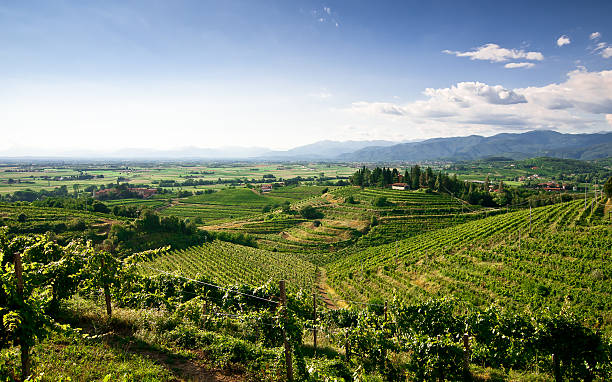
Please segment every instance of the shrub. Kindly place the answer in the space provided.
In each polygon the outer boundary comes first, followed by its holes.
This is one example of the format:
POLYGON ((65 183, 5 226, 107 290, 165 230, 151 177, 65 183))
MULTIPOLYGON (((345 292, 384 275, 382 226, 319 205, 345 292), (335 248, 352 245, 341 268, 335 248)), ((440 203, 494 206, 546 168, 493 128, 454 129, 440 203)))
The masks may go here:
POLYGON ((323 213, 319 211, 315 208, 311 206, 306 206, 302 208, 301 208, 299 212, 302 217, 306 219, 319 219, 324 217, 323 213))
POLYGON ((372 201, 373 206, 379 207, 383 207, 387 206, 391 204, 387 199, 387 198, 383 196, 380 196, 376 198, 372 201))

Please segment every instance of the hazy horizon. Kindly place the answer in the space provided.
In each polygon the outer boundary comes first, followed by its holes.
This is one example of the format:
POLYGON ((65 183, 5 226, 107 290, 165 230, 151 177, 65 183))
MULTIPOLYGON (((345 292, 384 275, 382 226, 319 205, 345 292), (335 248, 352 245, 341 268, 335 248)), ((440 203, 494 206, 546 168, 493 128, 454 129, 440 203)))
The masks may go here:
POLYGON ((399 142, 432 138, 547 130, 569 133, 612 132, 612 25, 608 21, 612 3, 604 1, 544 4, 522 1, 503 4, 480 2, 461 4, 452 1, 420 2, 287 2, 209 1, 160 2, 139 1, 36 2, 0 4, 0 124, 2 131, 0 156, 43 156, 90 152, 109 153, 125 150, 175 150, 187 147, 208 148, 243 147, 285 150, 324 140, 343 141, 385 140, 399 142))

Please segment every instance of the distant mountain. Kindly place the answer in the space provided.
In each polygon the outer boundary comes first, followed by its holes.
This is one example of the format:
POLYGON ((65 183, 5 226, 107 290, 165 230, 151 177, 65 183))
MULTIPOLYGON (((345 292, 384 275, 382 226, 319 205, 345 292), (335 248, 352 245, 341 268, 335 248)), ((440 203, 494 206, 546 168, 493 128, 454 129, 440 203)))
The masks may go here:
POLYGON ((60 152, 35 150, 19 150, 37 152, 37 155, 19 155, 17 150, 7 150, 0 153, 1 158, 31 158, 80 159, 115 160, 132 159, 155 160, 195 160, 199 159, 216 160, 253 160, 294 161, 299 160, 361 162, 420 161, 444 159, 455 160, 468 160, 495 157, 506 157, 514 159, 522 159, 542 156, 562 158, 587 160, 612 157, 612 133, 578 134, 563 134, 552 131, 531 131, 524 133, 504 133, 489 137, 474 135, 462 137, 440 138, 401 143, 382 140, 360 141, 337 141, 325 140, 283 151, 275 151, 259 147, 233 147, 211 148, 187 147, 170 150, 161 150, 137 148, 128 148, 110 152, 78 150, 60 152))
POLYGON ((367 147, 386 147, 398 144, 395 142, 382 140, 362 141, 338 141, 325 140, 298 147, 285 151, 273 151, 260 156, 266 159, 273 159, 286 160, 293 159, 298 160, 302 159, 306 160, 311 159, 318 160, 332 159, 336 158, 341 154, 348 154, 367 147))
POLYGON ((468 160, 496 156, 503 156, 518 159, 540 156, 545 156, 578 159, 594 159, 612 156, 612 133, 580 134, 564 134, 552 131, 532 131, 524 133, 504 133, 489 137, 474 135, 465 137, 443 138, 436 138, 418 142, 404 143, 386 147, 367 147, 351 153, 339 155, 338 160, 358 162, 403 161, 418 161, 442 159, 459 159, 468 160))

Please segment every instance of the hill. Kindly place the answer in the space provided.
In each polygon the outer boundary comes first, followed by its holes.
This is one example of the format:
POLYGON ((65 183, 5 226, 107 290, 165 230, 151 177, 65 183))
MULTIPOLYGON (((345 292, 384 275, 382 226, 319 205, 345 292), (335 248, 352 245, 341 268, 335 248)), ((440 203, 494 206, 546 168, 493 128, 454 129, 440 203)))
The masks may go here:
POLYGON ((539 156, 546 156, 579 159, 594 159, 612 156, 612 133, 582 134, 564 134, 552 131, 532 131, 524 133, 516 134, 505 133, 487 137, 474 135, 465 137, 445 138, 435 138, 420 142, 406 143, 385 147, 368 147, 349 154, 338 155, 338 160, 371 162, 386 161, 418 161, 442 159, 475 159, 496 156, 503 156, 518 159, 539 156))
POLYGON ((608 260, 612 254, 612 227, 602 220, 603 204, 585 207, 582 200, 564 203, 485 218, 441 230, 431 231, 394 243, 368 248, 341 258, 327 265, 328 282, 342 298, 361 301, 384 298, 390 300, 395 296, 412 301, 423 301, 434 296, 453 296, 481 307, 497 304, 518 310, 545 306, 557 309, 566 304, 590 319, 593 325, 612 329, 612 289, 609 282, 612 269, 608 260))

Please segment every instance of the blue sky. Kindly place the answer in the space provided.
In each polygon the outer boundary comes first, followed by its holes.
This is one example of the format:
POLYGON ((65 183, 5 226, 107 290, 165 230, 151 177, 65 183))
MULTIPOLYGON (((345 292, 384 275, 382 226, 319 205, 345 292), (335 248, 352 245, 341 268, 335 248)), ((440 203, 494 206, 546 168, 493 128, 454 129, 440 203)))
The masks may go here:
POLYGON ((0 121, 5 140, 0 141, 0 153, 62 152, 68 150, 112 150, 128 147, 171 148, 184 147, 258 146, 288 148, 324 139, 345 140, 381 139, 402 140, 552 128, 566 133, 612 130, 612 1, 559 2, 427 1, 374 2, 344 1, 2 1, 0 5, 0 121))

